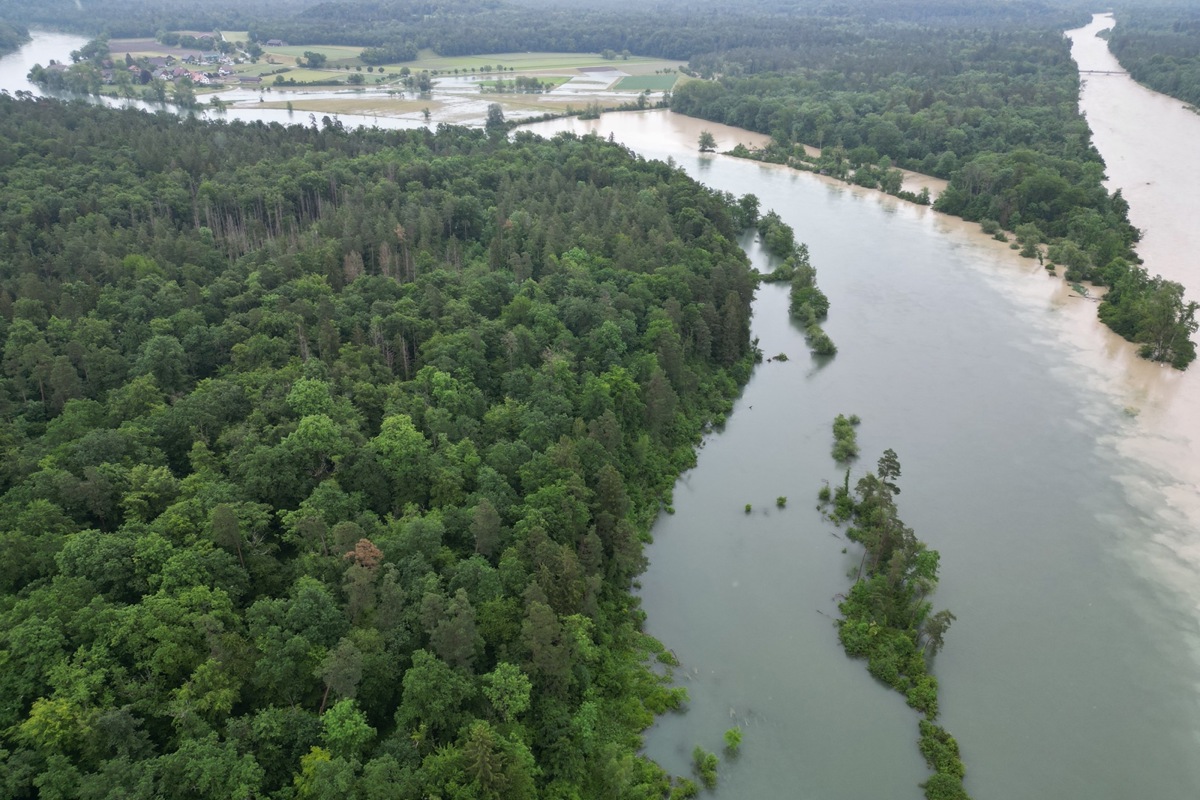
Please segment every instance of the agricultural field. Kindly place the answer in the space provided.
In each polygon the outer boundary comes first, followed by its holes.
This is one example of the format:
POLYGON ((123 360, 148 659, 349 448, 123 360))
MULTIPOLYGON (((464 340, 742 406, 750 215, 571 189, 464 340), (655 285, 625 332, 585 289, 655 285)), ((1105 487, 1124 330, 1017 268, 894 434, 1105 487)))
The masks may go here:
MULTIPOLYGON (((357 73, 333 69, 322 69, 316 70, 284 64, 270 65, 267 73, 278 70, 282 67, 288 67, 287 71, 276 73, 286 81, 295 80, 298 84, 309 83, 316 81, 332 81, 339 80, 345 82, 349 75, 357 73)), ((241 74, 254 75, 263 74, 264 84, 274 83, 275 76, 246 70, 242 67, 256 67, 260 65, 237 65, 232 68, 235 74, 241 74)), ((374 75, 372 75, 370 83, 374 83, 374 75)), ((364 80, 368 74, 363 72, 364 80)))
POLYGON ((261 58, 257 64, 247 63, 236 65, 231 69, 238 75, 259 76, 270 79, 274 73, 284 70, 285 78, 298 70, 293 62, 283 63, 269 63, 261 58))
MULTIPOLYGON (((571 76, 551 75, 539 75, 534 77, 548 90, 562 85, 571 80, 571 76)), ((513 77, 500 78, 493 80, 479 80, 475 85, 480 87, 484 87, 493 92, 499 84, 506 91, 512 87, 515 76, 515 72, 513 77)))
MULTIPOLYGON (((223 86, 195 87, 196 95, 220 94, 230 89, 255 92, 261 105, 265 94, 273 96, 262 108, 291 108, 297 112, 421 118, 426 108, 441 121, 475 124, 483 117, 489 104, 498 103, 515 118, 576 111, 588 105, 610 106, 631 102, 641 92, 669 92, 681 79, 678 62, 654 58, 605 59, 599 54, 548 52, 514 52, 444 58, 427 49, 414 61, 371 67, 361 64, 361 47, 310 44, 265 48, 258 60, 222 65, 233 73, 223 86), (413 74, 426 70, 435 75, 432 93, 418 97, 404 82, 402 70, 413 74), (518 76, 534 77, 547 87, 546 93, 517 93, 511 85, 518 76), (307 52, 321 53, 327 60, 319 70, 297 65, 307 52), (239 85, 238 76, 261 78, 261 83, 239 85), (351 76, 360 76, 362 84, 350 84, 351 76)), ((196 51, 167 45, 150 38, 112 40, 109 47, 115 61, 128 53, 135 58, 171 56, 181 60, 196 51)), ((247 41, 247 31, 224 31, 226 41, 247 41)), ((250 102, 243 93, 226 99, 241 104, 250 102)))
MULTIPOLYGON (((536 52, 518 52, 465 56, 443 57, 425 49, 415 61, 383 65, 377 69, 384 74, 394 77, 404 66, 415 72, 426 70, 439 75, 456 74, 485 74, 503 71, 506 80, 521 74, 536 76, 545 82, 559 85, 566 80, 550 80, 548 76, 569 78, 577 74, 577 70, 600 67, 612 68, 628 75, 616 89, 620 91, 668 91, 678 77, 673 74, 655 74, 667 69, 678 69, 679 62, 633 56, 627 59, 606 60, 599 54, 536 52)), ((282 67, 294 67, 298 58, 303 58, 305 52, 318 52, 327 58, 325 67, 317 72, 294 70, 286 75, 299 81, 343 79, 347 68, 366 66, 359 60, 363 47, 313 44, 264 48, 263 56, 256 62, 232 66, 234 73, 263 77, 282 67)), ((128 53, 135 58, 173 56, 179 59, 199 51, 166 45, 151 38, 111 39, 110 51, 116 59, 128 53)), ((248 41, 248 31, 229 31, 222 33, 227 41, 248 41)))
POLYGON ((325 55, 329 62, 359 64, 358 59, 363 49, 362 47, 356 47, 329 45, 292 45, 284 47, 268 47, 263 45, 265 54, 277 56, 276 58, 294 62, 296 58, 302 58, 305 52, 313 52, 325 55))
POLYGON ((180 60, 188 55, 199 55, 202 51, 191 49, 185 49, 179 46, 172 46, 166 45, 152 38, 137 38, 135 39, 110 39, 109 44, 110 55, 115 58, 123 58, 127 52, 135 59, 142 57, 159 57, 172 56, 180 60))
POLYGON ((668 74, 632 75, 621 79, 614 88, 618 91, 650 91, 654 92, 663 91, 670 91, 675 85, 680 75, 676 73, 668 74))

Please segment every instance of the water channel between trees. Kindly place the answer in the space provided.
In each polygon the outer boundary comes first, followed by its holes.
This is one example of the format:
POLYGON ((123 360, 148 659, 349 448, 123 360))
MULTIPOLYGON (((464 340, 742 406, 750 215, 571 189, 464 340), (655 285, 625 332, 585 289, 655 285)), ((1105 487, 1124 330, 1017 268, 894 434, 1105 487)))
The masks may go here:
MULTIPOLYGON (((718 798, 791 797, 821 800, 918 797, 926 770, 916 749, 916 713, 842 654, 832 623, 854 550, 814 509, 821 481, 841 479, 830 455, 832 418, 839 413, 861 415, 859 475, 889 446, 902 460, 900 516, 942 556, 942 582, 933 602, 958 615, 934 668, 942 685, 942 723, 958 738, 968 770, 967 787, 977 800, 1191 798, 1200 792, 1200 367, 1184 375, 1142 362, 1095 320, 1095 305, 970 225, 913 205, 807 174, 695 151, 700 129, 713 131, 722 150, 760 136, 659 111, 532 125, 540 133, 596 131, 649 158, 671 158, 696 178, 719 190, 755 194, 807 242, 832 308, 826 329, 840 349, 832 361, 814 361, 788 317, 786 288, 764 285, 755 303, 753 330, 765 355, 790 358, 759 365, 724 430, 711 436, 674 493, 676 513, 658 521, 641 590, 650 631, 676 652, 692 700, 687 714, 664 717, 648 735, 647 752, 674 773, 689 774, 692 746, 719 751, 723 730, 737 724, 745 731, 741 757, 722 766, 718 798)), ((1200 142, 1200 116, 1127 114, 1090 79, 1081 98, 1116 189, 1152 169, 1156 141, 1200 142), (1105 126, 1124 132, 1126 149, 1111 155, 1105 126)), ((1126 190, 1135 224, 1145 228, 1147 266, 1200 292, 1200 278, 1181 263, 1196 217, 1167 202, 1145 216, 1143 190, 1126 190)), ((23 75, 34 62, 62 59, 83 40, 39 33, 32 44, 0 61, 0 88, 29 90, 23 75)), ((1073 34, 1082 69, 1108 52, 1084 49, 1101 21, 1073 34)), ((1200 154, 1181 147, 1170 169, 1200 177, 1200 154)), ((750 237, 747 250, 762 269, 767 258, 750 237)), ((237 117, 275 119, 277 114, 248 111, 237 117)))

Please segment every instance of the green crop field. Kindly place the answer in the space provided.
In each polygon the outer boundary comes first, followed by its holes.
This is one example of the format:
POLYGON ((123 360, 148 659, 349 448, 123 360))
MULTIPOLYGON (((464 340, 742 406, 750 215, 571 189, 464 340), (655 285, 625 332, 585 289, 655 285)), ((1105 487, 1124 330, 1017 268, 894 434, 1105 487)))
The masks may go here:
POLYGON ((297 69, 293 64, 271 64, 260 60, 258 64, 246 63, 234 66, 232 70, 237 74, 251 76, 260 76, 268 78, 272 77, 271 73, 284 68, 288 71, 283 73, 286 76, 297 69))
POLYGON ((309 51, 323 54, 331 61, 344 61, 357 59, 362 51, 362 47, 337 46, 333 45, 301 45, 282 47, 268 47, 264 46, 264 50, 268 53, 278 56, 293 59, 303 56, 304 52, 309 51))
POLYGON ((626 77, 619 81, 615 88, 620 91, 671 91, 678 79, 678 74, 651 74, 649 75, 637 75, 626 77))
POLYGON ((177 46, 168 46, 148 38, 139 38, 137 39, 113 39, 109 41, 110 54, 117 57, 123 57, 125 53, 130 53, 134 58, 147 57, 162 57, 170 55, 180 60, 184 55, 198 51, 184 50, 177 46))

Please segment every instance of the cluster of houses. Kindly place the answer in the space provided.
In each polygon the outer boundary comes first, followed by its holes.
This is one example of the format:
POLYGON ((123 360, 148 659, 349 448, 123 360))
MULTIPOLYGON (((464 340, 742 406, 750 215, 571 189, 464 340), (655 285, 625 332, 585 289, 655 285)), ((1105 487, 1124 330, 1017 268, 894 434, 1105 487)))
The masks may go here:
POLYGON ((228 56, 215 51, 211 53, 189 54, 178 60, 174 56, 152 57, 142 59, 140 63, 131 64, 128 68, 132 73, 139 74, 143 68, 148 69, 153 77, 171 82, 187 77, 196 85, 210 85, 216 83, 221 83, 234 74, 232 70, 233 60, 228 56))
MULTIPOLYGON (((142 81, 142 71, 146 70, 152 77, 171 83, 188 77, 194 85, 203 86, 226 83, 235 76, 232 66, 235 62, 227 55, 212 51, 212 53, 189 54, 179 59, 170 55, 159 57, 148 57, 129 64, 126 68, 138 81, 142 81)), ((100 71, 102 82, 112 85, 117 67, 107 63, 100 71)), ((240 83, 250 85, 261 84, 263 78, 256 76, 236 76, 240 83)), ((49 69, 63 71, 69 68, 69 64, 52 64, 49 69)))
MULTIPOLYGON (((104 62, 99 72, 101 80, 106 84, 114 84, 117 71, 124 69, 133 75, 136 82, 146 82, 152 78, 171 83, 188 77, 193 85, 204 86, 227 83, 234 80, 243 85, 260 85, 263 80, 261 76, 238 75, 231 68, 242 60, 217 51, 209 52, 189 52, 179 57, 171 55, 138 58, 136 61, 127 53, 124 67, 115 59, 104 62)), ((46 70, 56 72, 65 72, 73 65, 52 61, 46 70)), ((266 42, 266 46, 273 47, 288 46, 285 41, 273 39, 266 42)))

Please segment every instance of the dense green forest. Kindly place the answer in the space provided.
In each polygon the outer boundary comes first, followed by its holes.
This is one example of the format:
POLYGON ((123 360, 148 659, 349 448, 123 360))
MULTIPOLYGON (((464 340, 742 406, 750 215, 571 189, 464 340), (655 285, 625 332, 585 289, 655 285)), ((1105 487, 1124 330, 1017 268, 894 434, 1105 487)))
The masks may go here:
POLYGON ((24 27, 7 22, 2 18, 0 18, 0 55, 15 50, 23 43, 28 40, 28 32, 24 27))
POLYGON ((755 359, 747 323, 754 279, 735 240, 747 205, 704 188, 670 165, 642 160, 600 138, 505 136, 461 129, 348 133, 332 120, 306 127, 200 121, 0 96, 0 333, 2 337, 0 534, 0 796, 104 798, 662 797, 670 784, 659 768, 637 755, 642 728, 685 697, 646 665, 662 647, 640 632, 641 615, 628 587, 643 565, 642 539, 705 428, 723 417, 755 359))
POLYGON ((1120 6, 1109 40, 1110 49, 1135 80, 1155 90, 1178 98, 1194 106, 1200 106, 1200 6, 1191 3, 1120 6))

